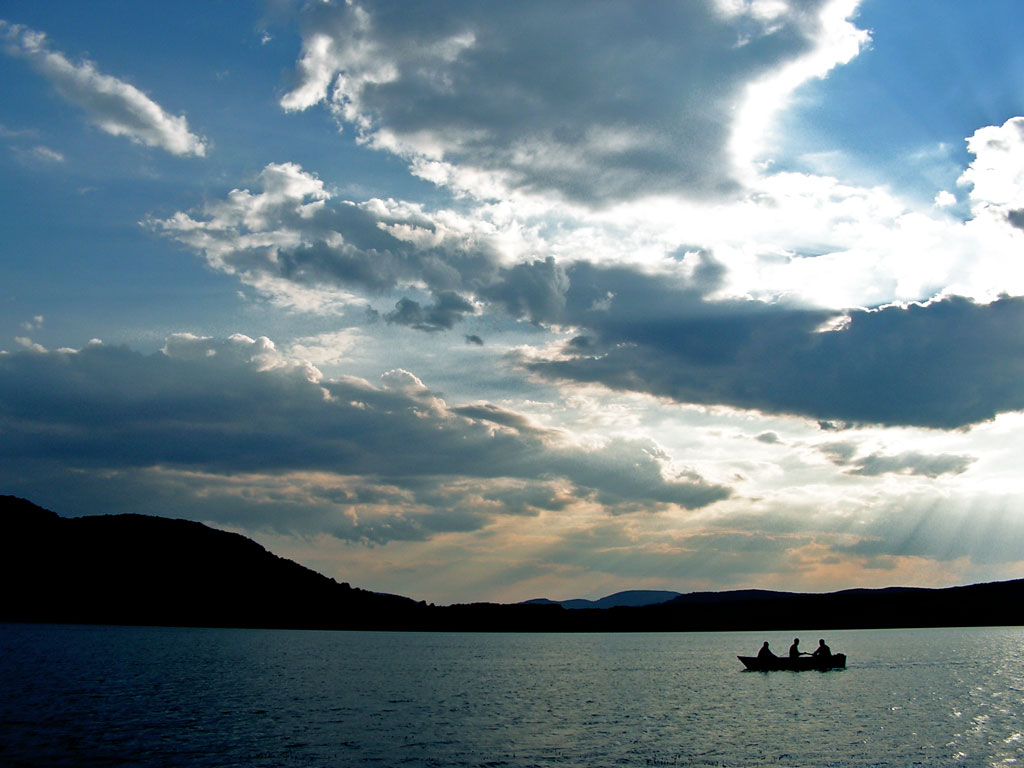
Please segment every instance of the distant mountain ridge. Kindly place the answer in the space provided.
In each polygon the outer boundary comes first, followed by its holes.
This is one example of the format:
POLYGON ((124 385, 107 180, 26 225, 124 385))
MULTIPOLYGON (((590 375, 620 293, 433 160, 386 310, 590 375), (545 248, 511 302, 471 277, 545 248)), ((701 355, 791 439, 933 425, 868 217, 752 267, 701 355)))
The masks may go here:
POLYGON ((678 592, 663 590, 628 590, 618 592, 601 598, 597 600, 592 600, 579 598, 559 601, 541 598, 523 601, 523 604, 548 605, 559 605, 564 608, 573 610, 592 609, 603 609, 626 606, 631 607, 637 607, 662 603, 682 595, 678 592))
POLYGON ((381 630, 599 632, 634 631, 775 630, 1003 625, 1024 625, 1024 580, 935 589, 896 587, 878 590, 853 589, 824 595, 753 590, 681 594, 633 589, 570 609, 550 600, 515 604, 477 603, 439 606, 352 587, 273 554, 246 537, 187 520, 133 514, 64 518, 20 498, 0 495, 0 622, 72 623, 381 630), (665 601, 646 603, 663 595, 676 595, 665 601))

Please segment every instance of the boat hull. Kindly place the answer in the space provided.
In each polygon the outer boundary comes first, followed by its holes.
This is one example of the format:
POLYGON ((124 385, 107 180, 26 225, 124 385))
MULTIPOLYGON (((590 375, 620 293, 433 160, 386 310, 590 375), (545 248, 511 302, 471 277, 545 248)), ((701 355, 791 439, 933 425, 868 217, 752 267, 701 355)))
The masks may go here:
POLYGON ((763 659, 747 656, 736 657, 743 663, 747 670, 758 671, 822 671, 846 668, 846 655, 841 654, 834 654, 827 659, 823 659, 806 656, 794 658, 782 657, 763 659))

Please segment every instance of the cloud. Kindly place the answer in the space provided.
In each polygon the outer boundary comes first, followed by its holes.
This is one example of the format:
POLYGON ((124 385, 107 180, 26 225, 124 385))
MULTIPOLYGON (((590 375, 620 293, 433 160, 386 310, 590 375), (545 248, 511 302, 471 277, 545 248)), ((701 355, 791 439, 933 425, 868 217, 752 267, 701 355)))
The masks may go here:
MULTIPOLYGON (((466 316, 498 310, 538 325, 564 323, 570 270, 579 278, 579 264, 610 265, 685 282, 698 294, 739 300, 732 305, 751 312, 751 300, 840 310, 958 295, 986 303, 1002 295, 1024 295, 1024 261, 1019 259, 1023 203, 1013 196, 1014 174, 998 183, 991 178, 1003 173, 1002 155, 1019 131, 1010 122, 992 149, 980 140, 968 144, 979 155, 963 178, 977 179, 971 220, 961 221, 932 206, 916 211, 886 189, 849 186, 835 179, 796 173, 766 174, 750 184, 750 194, 738 202, 636 201, 603 212, 508 201, 493 204, 454 202, 454 208, 434 208, 392 199, 339 200, 318 176, 293 163, 268 163, 250 188, 238 188, 196 210, 147 221, 149 226, 199 252, 213 268, 233 275, 280 305, 305 311, 330 312, 347 305, 381 299, 375 310, 395 322, 426 331, 448 330, 466 316)), ((614 285, 591 297, 594 310, 606 305, 615 297, 614 285)))
MULTIPOLYGON (((3 124, 0 124, 0 138, 9 139, 36 138, 39 132, 34 129, 12 129, 3 124)), ((0 23, 0 31, 4 28, 0 23)))
POLYGON ((888 455, 878 452, 855 458, 858 448, 853 442, 825 443, 817 447, 833 462, 840 466, 850 467, 847 474, 865 476, 877 476, 890 473, 895 474, 917 475, 933 478, 946 474, 956 475, 964 473, 975 460, 972 456, 949 454, 932 454, 915 451, 906 451, 893 455, 888 455))
POLYGON ((633 9, 614 2, 502 4, 451 2, 433 5, 429 14, 410 14, 404 3, 383 1, 308 5, 302 18, 303 46, 294 88, 281 99, 282 108, 296 112, 325 102, 340 122, 353 127, 362 143, 406 157, 414 171, 429 180, 484 197, 506 197, 514 192, 537 193, 593 205, 663 194, 705 197, 734 192, 740 186, 733 141, 749 144, 795 86, 854 56, 867 36, 847 21, 857 3, 820 0, 772 3, 769 14, 764 3, 649 3, 640 17, 633 9))
POLYGON ((18 159, 27 164, 57 164, 65 162, 65 156, 60 152, 42 145, 38 145, 31 148, 14 148, 14 153, 18 159))
POLYGON ((331 364, 337 364, 343 362, 349 352, 365 341, 360 335, 349 329, 329 332, 313 336, 307 336, 296 339, 288 345, 287 353, 289 357, 308 361, 315 366, 321 366, 331 364))
POLYGON ((419 303, 407 298, 400 299, 393 312, 386 314, 385 319, 393 323, 410 326, 420 330, 433 331, 448 330, 466 315, 474 312, 474 304, 453 291, 442 291, 437 294, 434 304, 428 307, 422 307, 419 303))
POLYGON ((534 432, 541 433, 546 431, 537 426, 528 418, 515 412, 507 410, 489 403, 480 403, 472 405, 457 406, 452 408, 453 412, 475 420, 513 427, 521 432, 534 432))
POLYGON ((28 60, 36 70, 47 79, 64 99, 85 111, 91 120, 103 131, 115 136, 124 136, 137 143, 159 148, 176 155, 205 156, 207 149, 206 141, 190 131, 185 116, 172 116, 136 87, 109 75, 101 73, 93 62, 72 63, 63 53, 51 49, 44 33, 0 20, 0 39, 7 54, 28 60))
POLYGON ((869 476, 875 476, 887 473, 894 473, 918 475, 934 478, 944 474, 960 474, 966 471, 974 459, 968 456, 945 454, 932 455, 914 451, 909 451, 889 456, 876 453, 857 459, 854 467, 850 470, 850 474, 869 476))
MULTIPOLYGON (((673 467, 667 455, 650 441, 613 439, 589 448, 574 444, 569 435, 539 428, 526 416, 486 403, 452 407, 435 395, 414 374, 397 369, 384 375, 379 386, 352 377, 326 378, 311 364, 288 358, 268 340, 237 335, 221 340, 180 333, 168 339, 162 352, 147 356, 124 348, 94 343, 78 351, 17 352, 0 357, 1 482, 13 490, 44 476, 64 489, 100 487, 103 477, 125 476, 142 485, 190 477, 197 496, 207 484, 217 496, 251 488, 254 508, 285 496, 296 507, 350 520, 322 530, 354 539, 424 538, 453 525, 480 528, 498 514, 524 514, 529 497, 548 510, 564 504, 563 498, 605 505, 608 512, 702 507, 728 497, 730 489, 707 481, 690 469, 673 467)), ((233 509, 245 509, 244 499, 234 499, 233 509)))
POLYGON ((433 296, 434 304, 426 309, 415 299, 404 298, 389 316, 390 321, 430 330, 448 329, 463 315, 474 311, 474 306, 459 293, 492 281, 499 268, 499 254, 489 241, 488 225, 445 212, 430 217, 416 205, 374 199, 359 204, 335 200, 320 179, 293 163, 269 163, 259 175, 260 190, 234 189, 221 201, 212 202, 192 213, 179 212, 167 219, 148 219, 145 225, 202 253, 210 267, 234 275, 284 306, 315 311, 328 310, 333 304, 360 301, 343 288, 379 296, 395 290, 426 288, 433 296))
POLYGON ((1016 330, 1024 320, 1024 299, 1006 298, 983 305, 956 296, 923 304, 848 311, 843 323, 835 324, 835 313, 754 302, 706 300, 695 287, 625 270, 576 264, 570 269, 564 321, 587 332, 564 347, 558 355, 536 353, 520 359, 528 370, 556 380, 600 383, 617 390, 644 392, 686 403, 728 406, 842 422, 956 428, 989 420, 999 413, 1024 409, 1024 395, 1014 383, 1024 372, 1024 347, 1016 330), (594 301, 612 291, 616 294, 608 308, 593 309, 594 301))
POLYGON ((559 323, 564 316, 566 305, 566 296, 570 283, 565 270, 551 256, 545 259, 515 265, 502 271, 499 278, 489 285, 481 287, 481 296, 488 299, 514 317, 527 319, 533 323, 559 323))
POLYGON ((850 442, 831 442, 818 445, 818 450, 822 452, 829 460, 836 464, 841 466, 846 465, 851 461, 856 454, 858 450, 857 444, 850 442))
POLYGON ((1024 117, 1017 116, 1008 120, 1000 126, 988 126, 978 129, 967 141, 968 151, 976 156, 958 180, 959 185, 971 187, 970 195, 972 211, 976 217, 991 216, 1008 218, 1013 225, 1019 227, 1020 212, 1024 209, 1024 117))
MULTIPOLYGON (((599 252, 590 240, 545 243, 546 230, 510 241, 508 233, 524 228, 495 217, 424 211, 419 205, 374 199, 360 203, 335 200, 320 179, 294 164, 269 164, 259 175, 260 190, 237 189, 197 211, 149 221, 148 226, 199 251, 213 268, 233 275, 284 305, 324 313, 334 305, 363 304, 371 298, 399 295, 391 311, 379 312, 389 322, 431 332, 449 330, 464 317, 498 311, 547 329, 575 329, 557 356, 545 351, 522 352, 526 368, 555 380, 601 383, 613 389, 665 396, 684 403, 727 406, 808 417, 819 421, 958 428, 1024 407, 1024 397, 1009 383, 1024 361, 1014 328, 1022 319, 1022 300, 1006 297, 985 304, 954 296, 933 301, 851 310, 815 309, 788 302, 729 298, 735 276, 711 250, 664 247, 657 261, 603 265, 583 258, 599 252), (565 261, 530 254, 556 247, 569 255, 565 261)), ((989 221, 1005 246, 1007 233, 1016 233, 1003 216, 989 221)), ((595 228, 554 227, 559 238, 570 229, 569 240, 595 228)), ((803 261, 834 263, 821 256, 803 261)))
POLYGON ((40 344, 33 342, 31 338, 27 337, 15 337, 14 342, 23 349, 29 350, 34 352, 43 353, 47 352, 46 348, 40 344))
POLYGON ((26 331, 32 331, 41 329, 45 321, 44 315, 35 315, 32 319, 21 323, 21 327, 26 331))

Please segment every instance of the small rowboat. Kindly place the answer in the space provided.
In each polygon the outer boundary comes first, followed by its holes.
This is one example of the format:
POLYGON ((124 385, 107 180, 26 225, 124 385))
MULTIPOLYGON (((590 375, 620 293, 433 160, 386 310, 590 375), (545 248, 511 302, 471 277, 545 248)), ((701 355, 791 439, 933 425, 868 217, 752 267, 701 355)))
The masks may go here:
POLYGON ((738 656, 737 658, 743 663, 747 670, 756 671, 776 671, 780 670, 797 671, 814 670, 821 671, 846 668, 846 654, 838 653, 825 658, 818 658, 810 656, 803 656, 794 658, 786 657, 777 657, 764 659, 748 656, 738 656))

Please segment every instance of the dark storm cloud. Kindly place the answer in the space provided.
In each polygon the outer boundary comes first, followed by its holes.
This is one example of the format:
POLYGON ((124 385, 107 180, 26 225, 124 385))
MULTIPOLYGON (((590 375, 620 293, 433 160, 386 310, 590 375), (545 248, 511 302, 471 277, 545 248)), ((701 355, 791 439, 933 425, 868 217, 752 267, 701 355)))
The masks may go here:
POLYGON ((29 477, 45 477, 44 467, 75 467, 60 483, 75 483, 110 472, 143 473, 156 470, 194 473, 197 488, 210 478, 252 473, 251 486, 285 484, 288 498, 297 493, 292 483, 266 479, 310 472, 339 478, 313 505, 345 504, 357 511, 377 504, 368 494, 401 494, 412 513, 380 513, 375 527, 363 523, 359 536, 383 538, 385 522, 406 538, 441 530, 455 530, 503 511, 503 494, 509 492, 508 508, 519 515, 530 493, 552 508, 552 491, 530 486, 558 481, 581 496, 596 496, 614 504, 702 506, 729 496, 729 490, 684 471, 666 479, 661 470, 665 458, 650 443, 617 441, 596 450, 582 450, 557 441, 520 415, 487 404, 451 409, 406 371, 390 371, 379 388, 349 377, 323 381, 313 367, 286 363, 268 341, 234 337, 223 342, 180 335, 169 339, 164 353, 143 355, 124 348, 95 344, 76 352, 27 352, 0 356, 0 477, 10 489, 29 477), (452 496, 448 506, 425 508, 423 500, 444 490, 452 496), (489 496, 492 503, 479 509, 466 499, 489 496))
POLYGON ((834 314, 748 301, 707 301, 702 286, 685 285, 619 268, 603 269, 578 262, 567 270, 570 284, 561 321, 589 330, 564 348, 562 357, 523 362, 530 370, 554 379, 601 383, 614 389, 645 392, 689 403, 720 405, 807 416, 828 423, 871 423, 956 428, 992 419, 997 413, 1024 409, 1024 390, 1018 384, 1024 374, 1024 299, 1006 298, 984 305, 956 296, 924 305, 892 306, 873 311, 852 310, 840 330, 820 332, 834 314))
POLYGON ((712 2, 648 2, 642 12, 617 2, 514 3, 441 2, 410 12, 407 2, 309 4, 303 19, 304 48, 295 89, 281 100, 287 110, 305 109, 326 100, 340 119, 356 126, 362 137, 398 153, 442 160, 462 168, 498 172, 506 185, 529 191, 553 192, 574 200, 595 203, 668 192, 707 196, 736 188, 727 147, 737 110, 750 83, 810 52, 823 30, 819 16, 825 0, 808 0, 779 7, 775 18, 740 4, 732 15, 712 2))

